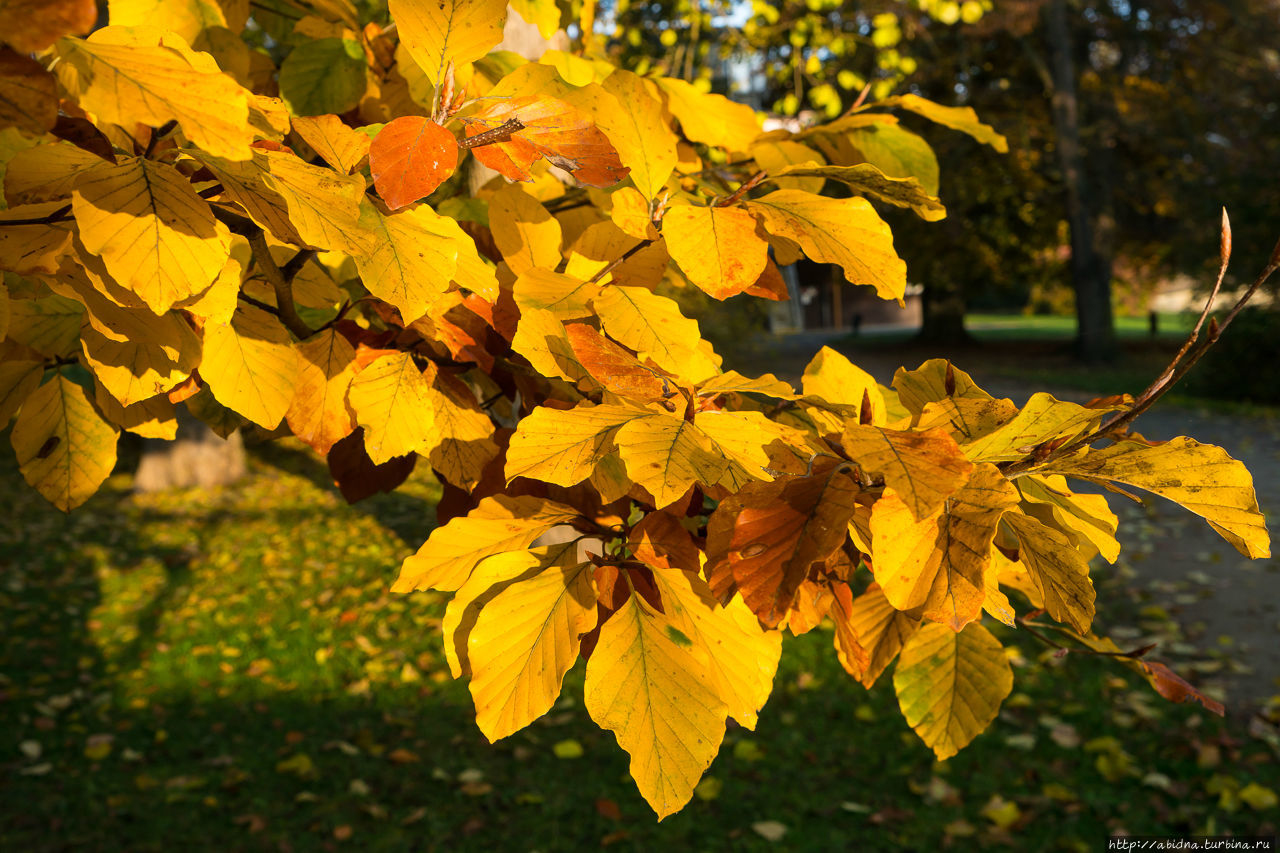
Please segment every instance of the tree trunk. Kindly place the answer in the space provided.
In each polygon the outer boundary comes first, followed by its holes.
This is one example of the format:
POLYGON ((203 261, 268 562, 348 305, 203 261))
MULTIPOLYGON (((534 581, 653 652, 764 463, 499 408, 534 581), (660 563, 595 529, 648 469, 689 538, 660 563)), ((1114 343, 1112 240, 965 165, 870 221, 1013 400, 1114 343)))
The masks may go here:
POLYGON ((934 345, 952 346, 957 345, 970 345, 977 343, 964 326, 966 306, 962 290, 954 285, 928 284, 922 295, 922 325, 916 339, 934 345))
POLYGON ((1112 360, 1118 352, 1111 302, 1111 259, 1107 246, 1110 240, 1110 216, 1101 215, 1095 228, 1094 216, 1108 209, 1109 192, 1104 189, 1099 197, 1091 193, 1085 169, 1085 153, 1081 142, 1079 107, 1066 0, 1051 0, 1044 8, 1046 38, 1052 82, 1052 108, 1058 155, 1066 191, 1071 244, 1071 277, 1076 296, 1077 329, 1076 352, 1081 360, 1092 362, 1112 360))
POLYGON ((135 491, 154 492, 173 488, 208 487, 230 484, 244 476, 247 470, 245 452, 240 432, 236 430, 226 440, 188 413, 184 406, 179 406, 177 416, 179 424, 176 440, 146 439, 134 484, 135 491))

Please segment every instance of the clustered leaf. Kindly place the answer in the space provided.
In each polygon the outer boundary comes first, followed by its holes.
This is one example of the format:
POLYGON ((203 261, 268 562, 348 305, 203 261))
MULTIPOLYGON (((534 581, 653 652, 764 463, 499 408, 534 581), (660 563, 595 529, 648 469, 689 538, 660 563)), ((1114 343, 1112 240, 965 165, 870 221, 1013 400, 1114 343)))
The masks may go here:
MULTIPOLYGON (((586 659, 585 707, 627 752, 637 786, 661 818, 682 808, 719 749, 729 717, 750 729, 771 692, 784 630, 803 633, 830 619, 835 653, 852 678, 869 687, 890 667, 905 719, 941 759, 956 753, 995 719, 1013 673, 983 613, 1014 627, 1040 609, 1088 648, 1114 654, 1114 644, 1090 633, 1095 606, 1089 559, 1117 559, 1116 520, 1102 496, 1073 492, 1071 481, 1142 489, 1188 506, 1248 557, 1268 556, 1269 542, 1248 472, 1222 450, 1182 438, 1160 444, 1104 428, 1132 399, 1077 405, 1038 393, 1023 406, 992 397, 944 360, 900 370, 888 388, 829 348, 814 356, 798 390, 782 379, 729 372, 674 296, 692 286, 719 300, 741 294, 787 298, 777 267, 807 255, 893 301, 904 296, 907 274, 876 204, 906 207, 928 220, 941 218, 936 157, 881 107, 910 110, 1003 151, 1005 140, 969 111, 902 95, 802 132, 763 131, 753 110, 680 80, 619 70, 602 57, 553 52, 531 63, 497 52, 507 5, 493 0, 390 0, 394 28, 361 21, 351 4, 322 4, 296 24, 238 4, 112 2, 110 25, 84 38, 97 16, 92 2, 0 5, 0 129, 7 137, 0 247, 0 411, 25 480, 64 511, 88 500, 114 469, 119 431, 172 440, 181 408, 224 435, 241 428, 296 436, 322 456, 349 501, 396 488, 416 464, 429 464, 444 487, 438 526, 403 564, 394 592, 434 589, 452 596, 441 627, 451 671, 469 680, 480 729, 493 741, 519 731, 554 706, 569 668, 586 659), (262 14, 274 45, 269 55, 243 41, 248 16, 262 14)), ((1209 701, 1158 663, 1131 659, 1166 697, 1209 701)), ((548 32, 563 22, 557 5, 525 1, 514 6, 548 32)))

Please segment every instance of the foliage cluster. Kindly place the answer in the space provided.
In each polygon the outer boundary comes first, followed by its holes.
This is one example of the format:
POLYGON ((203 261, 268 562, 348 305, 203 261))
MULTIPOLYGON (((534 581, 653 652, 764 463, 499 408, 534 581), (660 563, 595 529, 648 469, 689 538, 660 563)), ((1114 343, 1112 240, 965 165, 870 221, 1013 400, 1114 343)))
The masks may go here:
POLYGON ((1065 637, 1141 670, 1164 696, 1213 704, 1163 666, 1089 632, 1096 606, 1088 559, 1117 559, 1116 518, 1100 495, 1073 493, 1067 479, 1147 490, 1185 505, 1249 558, 1270 553, 1248 472, 1222 450, 1186 438, 1150 443, 1126 426, 1159 392, 1080 405, 1037 393, 1023 408, 989 395, 941 359, 898 373, 889 389, 829 349, 813 358, 801 386, 727 371, 696 325, 656 289, 665 279, 721 299, 741 294, 782 297, 777 267, 803 256, 840 266, 848 280, 900 301, 907 273, 871 200, 942 218, 933 152, 888 109, 918 114, 1002 150, 1007 142, 973 113, 906 95, 864 104, 820 128, 762 134, 754 112, 675 78, 638 76, 589 53, 550 52, 533 63, 496 52, 507 7, 496 0, 390 0, 391 26, 362 19, 345 0, 275 3, 298 13, 280 66, 239 36, 258 31, 243 2, 117 0, 109 26, 80 39, 93 20, 91 1, 4 6, 7 159, 0 243, 5 278, 0 409, 25 480, 64 511, 83 503, 113 470, 119 431, 172 438, 178 405, 223 434, 246 424, 293 434, 323 456, 348 499, 396 488, 422 457, 444 485, 439 527, 403 565, 393 590, 453 593, 442 623, 449 670, 469 680, 480 731, 496 742, 550 711, 575 660, 585 657, 585 709, 627 752, 639 791, 662 818, 684 807, 720 747, 729 717, 751 729, 772 688, 784 629, 802 635, 830 617, 836 656, 852 677, 871 687, 896 659, 893 686, 908 723, 940 759, 956 754, 994 719, 1014 680, 1008 656, 982 615, 1039 632, 1015 607, 1047 615, 1065 637), (501 175, 472 192, 464 173, 474 161, 501 175), (855 574, 870 571, 875 582, 853 597, 855 574), (820 194, 828 181, 845 186, 843 198, 820 194))

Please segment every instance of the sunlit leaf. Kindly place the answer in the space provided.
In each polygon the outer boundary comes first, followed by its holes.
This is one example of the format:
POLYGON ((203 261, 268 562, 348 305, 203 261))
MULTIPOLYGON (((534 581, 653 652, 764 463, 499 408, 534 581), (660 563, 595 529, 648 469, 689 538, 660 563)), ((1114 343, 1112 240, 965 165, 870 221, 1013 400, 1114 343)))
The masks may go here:
POLYGON ((508 481, 523 476, 563 486, 575 485, 588 477, 596 463, 612 447, 619 429, 634 420, 651 416, 647 410, 616 405, 582 405, 569 410, 557 410, 540 406, 521 420, 507 450, 505 471, 508 481))
POLYGON ((609 336, 638 353, 641 358, 649 358, 668 371, 687 380, 697 382, 719 372, 718 364, 712 360, 701 346, 701 336, 696 321, 683 316, 676 302, 643 288, 610 286, 603 289, 594 300, 594 306, 604 330, 609 336))
POLYGON ((1082 634, 1089 631, 1095 612, 1095 592, 1089 576, 1087 562, 1064 534, 1019 512, 1007 512, 1002 519, 1013 531, 1018 541, 1018 556, 1038 590, 1044 606, 1052 618, 1070 625, 1082 634))
POLYGON ((897 107, 911 111, 939 124, 966 133, 979 142, 989 145, 1001 153, 1009 151, 1006 138, 978 119, 977 114, 972 107, 947 107, 928 100, 917 95, 909 93, 877 101, 875 107, 897 107))
POLYGON ((893 430, 869 425, 848 424, 844 432, 844 447, 849 457, 859 464, 867 474, 882 474, 886 483, 908 507, 917 521, 931 515, 968 479, 973 467, 965 458, 959 446, 947 433, 939 429, 922 432, 893 430))
POLYGON ((746 151, 750 142, 760 133, 760 125, 755 113, 749 106, 732 101, 721 95, 701 92, 685 80, 663 77, 656 80, 666 97, 667 107, 680 123, 683 132, 690 140, 734 151, 746 151))
POLYGON ((290 428, 294 434, 321 455, 327 455, 333 445, 353 432, 356 426, 353 415, 347 405, 347 393, 355 374, 355 350, 342 334, 331 328, 318 333, 298 346, 298 373, 294 391, 286 416, 290 428))
POLYGON ((296 354, 288 332, 274 316, 252 305, 239 308, 230 324, 206 326, 204 332, 204 353, 200 368, 201 376, 219 403, 267 429, 274 429, 285 416, 293 396, 299 367, 296 354))
POLYGON ((766 242, 756 234, 756 221, 752 216, 739 208, 698 207, 685 205, 668 209, 663 220, 663 233, 668 250, 692 283, 716 299, 724 299, 743 292, 756 282, 765 269, 768 249, 766 242))
POLYGON ((466 133, 469 141, 514 121, 518 126, 508 138, 470 148, 478 160, 511 180, 528 181, 533 178, 530 168, 539 158, 546 158, 550 163, 567 171, 582 184, 599 187, 610 186, 625 178, 629 170, 623 166, 613 145, 590 117, 568 102, 545 96, 528 96, 495 100, 475 114, 466 117, 466 133))
POLYGON ((449 65, 461 65, 481 58, 502 40, 503 28, 507 13, 505 0, 389 0, 389 9, 401 35, 401 42, 432 85, 439 86, 449 65))
POLYGON ((856 192, 900 207, 909 208, 926 221, 937 221, 946 217, 945 207, 937 197, 928 193, 915 177, 890 177, 869 162, 851 166, 828 166, 813 164, 798 164, 771 171, 768 180, 785 187, 784 181, 790 178, 812 177, 821 180, 833 180, 847 185, 856 192))
POLYGON ((62 35, 89 33, 99 17, 95 0, 9 0, 0 7, 0 32, 4 33, 4 40, 18 50, 24 53, 41 51, 49 47, 62 35))
POLYGON ((117 428, 101 419, 83 387, 58 374, 26 397, 10 435, 20 470, 26 482, 65 513, 87 500, 107 478, 116 463, 117 428))
POLYGON ((381 464, 393 458, 426 449, 432 438, 435 413, 430 384, 410 353, 382 355, 359 372, 352 382, 348 392, 348 400, 357 422, 365 431, 365 447, 374 464, 381 464))
POLYGON ((492 198, 489 209, 490 225, 496 243, 505 261, 514 273, 518 275, 536 267, 553 270, 560 261, 561 231, 560 225, 540 203, 518 186, 510 185, 499 190, 492 198))
POLYGON ((459 148, 452 133, 429 119, 416 116, 404 116, 396 119, 385 125, 373 139, 369 152, 370 169, 379 194, 392 210, 397 210, 429 195, 455 171, 459 148))
POLYGON ((424 205, 392 214, 383 213, 373 202, 366 201, 361 221, 374 239, 372 253, 354 257, 363 282, 374 295, 396 307, 407 324, 426 313, 433 302, 448 289, 457 268, 458 247, 454 240, 456 232, 444 224, 446 220, 424 205))
POLYGON ((676 136, 662 117, 662 103, 651 93, 649 85, 642 78, 619 68, 603 82, 603 89, 615 100, 611 103, 605 100, 596 121, 617 150, 621 163, 630 169, 630 177, 644 198, 653 199, 665 184, 677 161, 676 136))

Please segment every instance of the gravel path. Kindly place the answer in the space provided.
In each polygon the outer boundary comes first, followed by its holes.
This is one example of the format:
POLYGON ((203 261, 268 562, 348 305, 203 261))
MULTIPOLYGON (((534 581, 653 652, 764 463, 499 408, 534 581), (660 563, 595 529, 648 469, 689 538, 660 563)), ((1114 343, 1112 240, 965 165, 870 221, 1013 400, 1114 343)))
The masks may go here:
MULTIPOLYGON (((1104 604, 1099 621, 1123 645, 1137 646, 1156 639, 1162 643, 1154 654, 1161 659, 1194 660, 1192 680, 1199 685, 1223 687, 1230 714, 1249 714, 1280 690, 1280 558, 1251 561, 1239 554, 1198 517, 1163 499, 1152 497, 1141 507, 1113 494, 1108 496, 1113 510, 1122 517, 1119 538, 1124 550, 1115 570, 1098 563, 1094 572, 1119 571, 1143 606, 1140 624, 1131 626, 1110 622, 1104 604)), ((1260 505, 1269 520, 1280 518, 1280 418, 1230 415, 1159 404, 1136 422, 1135 428, 1150 439, 1168 439, 1182 434, 1223 448, 1252 471, 1260 505)), ((737 369, 773 373, 797 383, 807 360, 825 343, 839 347, 838 336, 802 332, 772 341, 737 369)), ((957 366, 969 371, 984 390, 1022 405, 1034 391, 1049 391, 1060 398, 1084 402, 1093 395, 1083 392, 1039 387, 999 377, 999 366, 979 353, 957 358, 957 366)), ((901 364, 913 366, 926 356, 902 351, 859 350, 849 358, 887 385, 901 364)), ((1272 536, 1279 527, 1271 520, 1272 536)))

